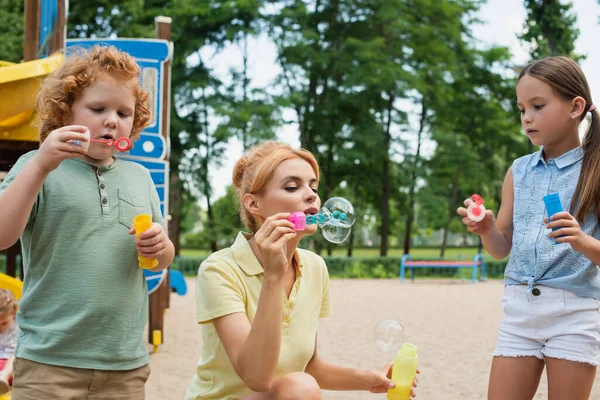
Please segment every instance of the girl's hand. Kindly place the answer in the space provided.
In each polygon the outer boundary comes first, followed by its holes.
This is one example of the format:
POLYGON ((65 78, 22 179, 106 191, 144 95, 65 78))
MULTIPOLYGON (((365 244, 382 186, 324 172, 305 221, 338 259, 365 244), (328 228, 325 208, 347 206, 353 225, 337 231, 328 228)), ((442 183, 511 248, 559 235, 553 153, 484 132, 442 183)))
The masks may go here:
POLYGON ((294 229, 294 224, 287 219, 291 214, 289 213, 278 213, 267 218, 254 236, 255 242, 259 251, 263 265, 265 278, 270 277, 283 278, 288 268, 287 247, 287 242, 291 239, 295 237, 297 233, 294 229))
MULTIPOLYGON (((141 256, 149 258, 158 258, 164 254, 168 244, 169 238, 162 225, 158 223, 153 223, 149 229, 141 233, 139 237, 135 239, 134 243, 135 243, 137 250, 141 256)), ((135 229, 133 228, 129 230, 129 234, 135 234, 135 229)))
POLYGON ((549 237, 554 238, 557 243, 569 243, 575 251, 582 252, 583 248, 590 237, 582 231, 580 226, 576 219, 568 212, 563 211, 553 215, 550 220, 548 218, 544 218, 544 224, 545 222, 548 229, 556 228, 560 228, 550 233, 549 237))
POLYGON ((68 141, 76 140, 84 142, 88 142, 88 137, 82 133, 88 131, 87 127, 79 125, 71 125, 58 128, 50 133, 41 145, 33 159, 41 169, 48 173, 56 169, 63 160, 71 158, 82 158, 88 150, 83 147, 68 141))
MULTIPOLYGON (((394 364, 391 362, 378 369, 373 371, 365 371, 366 375, 367 390, 373 393, 386 393, 390 389, 395 388, 395 383, 391 380, 393 365, 394 364)), ((418 384, 418 379, 416 376, 412 383, 413 388, 416 388, 418 384)), ((417 397, 414 391, 415 390, 411 390, 411 398, 417 397)), ((417 375, 421 372, 417 369, 417 375)))
POLYGON ((487 234, 495 224, 495 218, 493 212, 490 210, 486 210, 484 219, 478 222, 473 221, 467 217, 467 210, 470 205, 474 203, 472 198, 467 198, 464 202, 464 207, 458 207, 457 212, 462 218, 463 224, 467 226, 469 231, 480 236, 483 236, 487 234))

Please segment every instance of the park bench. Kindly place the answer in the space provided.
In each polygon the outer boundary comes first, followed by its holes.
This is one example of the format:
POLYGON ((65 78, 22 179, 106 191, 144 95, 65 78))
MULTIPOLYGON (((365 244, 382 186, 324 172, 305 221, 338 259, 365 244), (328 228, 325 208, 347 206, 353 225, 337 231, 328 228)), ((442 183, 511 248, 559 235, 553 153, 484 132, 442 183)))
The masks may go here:
POLYGON ((463 268, 472 268, 472 282, 475 283, 477 278, 477 273, 479 266, 481 269, 481 281, 485 281, 486 279, 485 265, 484 260, 481 254, 477 254, 472 261, 465 261, 435 260, 424 260, 422 261, 414 260, 407 254, 402 256, 400 264, 400 281, 404 282, 405 270, 410 268, 411 276, 411 280, 414 281, 415 268, 456 268, 460 270, 463 268))

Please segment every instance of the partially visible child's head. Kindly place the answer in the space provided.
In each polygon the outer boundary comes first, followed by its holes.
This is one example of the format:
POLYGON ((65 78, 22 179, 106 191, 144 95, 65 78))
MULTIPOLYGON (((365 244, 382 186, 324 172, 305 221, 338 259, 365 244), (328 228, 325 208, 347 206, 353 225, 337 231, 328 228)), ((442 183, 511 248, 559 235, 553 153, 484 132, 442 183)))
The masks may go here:
POLYGON ((18 305, 16 299, 14 295, 10 290, 6 289, 0 289, 0 333, 7 331, 14 320, 18 309, 18 305))
MULTIPOLYGON (((301 160, 308 164, 308 172, 311 176, 303 179, 307 187, 301 188, 299 182, 282 183, 284 196, 289 191, 290 197, 304 189, 305 197, 310 195, 311 189, 313 194, 311 199, 292 200, 300 207, 302 202, 318 201, 316 190, 318 186, 319 172, 318 164, 314 156, 309 151, 292 149, 288 144, 270 141, 253 148, 236 163, 233 173, 233 184, 239 190, 240 204, 240 214, 242 220, 248 228, 250 232, 255 233, 260 227, 263 222, 249 211, 243 202, 245 194, 263 196, 271 180, 282 163, 292 160, 301 160)), ((292 175, 300 175, 295 171, 288 171, 292 175)), ((288 212, 301 211, 304 209, 295 209, 288 212)))
POLYGON ((37 97, 37 106, 41 121, 40 138, 43 142, 50 132, 68 124, 70 119, 73 105, 80 97, 82 92, 100 78, 107 77, 121 82, 130 88, 135 99, 135 107, 130 137, 132 141, 139 138, 139 134, 147 125, 151 116, 149 108, 149 96, 140 86, 140 69, 132 56, 111 46, 95 46, 88 50, 79 50, 68 56, 64 64, 48 76, 37 97))
POLYGON ((566 101, 570 101, 578 97, 582 97, 585 101, 585 107, 580 117, 583 118, 585 114, 593 104, 590 89, 586 78, 582 70, 576 62, 567 57, 561 56, 553 56, 534 61, 521 70, 518 80, 519 81, 526 76, 530 76, 547 84, 553 89, 556 94, 566 101))

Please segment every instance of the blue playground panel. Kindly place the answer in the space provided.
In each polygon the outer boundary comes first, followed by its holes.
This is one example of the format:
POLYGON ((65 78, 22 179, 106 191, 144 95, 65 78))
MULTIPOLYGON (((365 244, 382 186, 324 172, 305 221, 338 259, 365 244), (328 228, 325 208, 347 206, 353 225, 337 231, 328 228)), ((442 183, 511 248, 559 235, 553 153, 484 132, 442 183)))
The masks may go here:
MULTIPOLYGON (((187 286, 183 275, 180 271, 168 270, 170 286, 171 290, 177 292, 178 295, 182 296, 187 293, 187 286)), ((167 275, 167 269, 159 272, 152 272, 144 269, 144 275, 147 282, 149 295, 150 294, 157 290, 165 279, 167 275)))

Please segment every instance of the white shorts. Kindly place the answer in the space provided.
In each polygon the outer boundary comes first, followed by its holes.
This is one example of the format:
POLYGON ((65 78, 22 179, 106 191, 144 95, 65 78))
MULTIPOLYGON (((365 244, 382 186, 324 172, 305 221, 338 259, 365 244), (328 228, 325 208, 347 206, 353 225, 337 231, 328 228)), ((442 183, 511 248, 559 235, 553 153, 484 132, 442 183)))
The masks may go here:
POLYGON ((504 311, 499 330, 498 343, 492 355, 496 356, 513 357, 534 356, 542 360, 547 357, 587 363, 596 366, 600 364, 600 303, 597 299, 580 297, 566 290, 537 285, 528 293, 526 285, 506 285, 501 303, 504 311))

